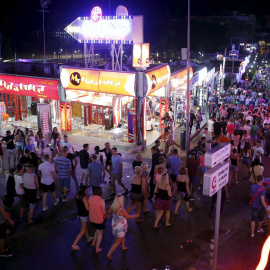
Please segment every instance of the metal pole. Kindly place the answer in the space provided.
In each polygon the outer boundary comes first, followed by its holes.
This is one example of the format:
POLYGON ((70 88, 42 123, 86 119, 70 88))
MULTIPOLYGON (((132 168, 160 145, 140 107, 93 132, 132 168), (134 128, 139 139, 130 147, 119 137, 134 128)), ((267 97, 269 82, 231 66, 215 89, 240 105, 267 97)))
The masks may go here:
POLYGON ((222 187, 217 193, 216 209, 215 226, 215 230, 214 247, 214 251, 213 266, 213 270, 216 270, 217 268, 217 260, 218 246, 219 234, 220 216, 221 203, 222 187))
POLYGON ((42 9, 43 15, 43 31, 44 45, 44 63, 46 63, 46 55, 45 40, 45 22, 44 24, 45 17, 45 13, 44 8, 42 9))
POLYGON ((176 108, 177 110, 176 105, 176 89, 174 88, 175 89, 174 92, 174 125, 173 136, 173 140, 175 140, 176 128, 177 115, 176 108))
POLYGON ((186 118, 186 152, 188 156, 189 148, 189 141, 190 137, 189 130, 189 123, 190 121, 189 116, 190 118, 189 112, 190 108, 189 99, 189 74, 190 56, 190 0, 188 0, 188 15, 187 38, 187 99, 186 118))
POLYGON ((225 48, 225 51, 223 61, 223 71, 221 85, 221 89, 220 89, 223 93, 224 89, 224 82, 225 70, 226 58, 227 48, 225 48))

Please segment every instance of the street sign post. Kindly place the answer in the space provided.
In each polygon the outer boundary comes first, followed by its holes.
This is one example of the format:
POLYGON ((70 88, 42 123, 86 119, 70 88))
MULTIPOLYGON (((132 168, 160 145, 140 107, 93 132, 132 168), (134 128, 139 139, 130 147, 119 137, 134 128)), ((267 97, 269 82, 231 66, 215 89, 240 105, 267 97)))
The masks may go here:
POLYGON ((219 234, 220 216, 221 202, 222 188, 228 183, 229 177, 229 169, 230 163, 226 162, 223 164, 219 164, 225 161, 230 155, 230 148, 231 148, 230 144, 223 143, 206 152, 205 157, 205 166, 213 168, 205 172, 204 176, 203 191, 203 195, 212 197, 216 192, 217 194, 216 208, 215 227, 214 252, 213 265, 213 270, 217 270, 217 260, 218 244, 219 234))
POLYGON ((229 143, 222 143, 220 144, 214 148, 206 152, 205 157, 205 165, 206 167, 210 167, 212 168, 219 164, 221 162, 225 160, 230 156, 231 146, 229 143))

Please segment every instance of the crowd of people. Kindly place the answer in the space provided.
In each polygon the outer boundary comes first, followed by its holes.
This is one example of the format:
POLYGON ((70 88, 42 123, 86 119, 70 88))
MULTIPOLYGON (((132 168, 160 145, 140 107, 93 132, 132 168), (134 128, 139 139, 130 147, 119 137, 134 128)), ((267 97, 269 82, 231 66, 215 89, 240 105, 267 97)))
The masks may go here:
MULTIPOLYGON (((170 216, 172 210, 176 216, 182 201, 188 213, 193 211, 189 201, 195 200, 195 192, 202 189, 203 175, 209 168, 205 166, 205 154, 207 150, 212 149, 222 143, 231 143, 231 153, 228 159, 230 163, 230 172, 228 185, 223 188, 221 211, 225 200, 230 201, 229 190, 233 184, 238 184, 240 180, 249 180, 251 185, 250 190, 252 197, 251 201, 252 215, 251 236, 254 237, 255 222, 259 221, 257 232, 262 233, 262 221, 266 223, 270 210, 267 201, 270 197, 270 178, 263 178, 264 167, 262 163, 262 156, 270 156, 270 107, 268 107, 269 95, 267 91, 259 85, 253 83, 246 89, 246 85, 236 84, 229 88, 224 98, 209 97, 209 119, 203 135, 197 145, 189 153, 183 166, 180 157, 180 146, 174 141, 169 128, 164 134, 165 145, 164 150, 160 149, 161 142, 157 139, 151 149, 152 155, 151 169, 147 162, 142 162, 142 156, 139 152, 132 164, 134 172, 130 182, 131 190, 123 183, 123 160, 118 150, 107 142, 102 150, 98 145, 94 149, 94 153, 89 154, 89 144, 84 144, 82 150, 76 152, 67 135, 62 136, 55 127, 51 133, 50 154, 44 154, 45 139, 41 128, 35 135, 31 129, 23 131, 15 127, 13 132, 7 131, 0 144, 6 145, 6 152, 8 165, 10 172, 7 182, 7 193, 0 202, 0 238, 1 244, 0 256, 7 257, 13 254, 5 248, 4 240, 8 231, 6 227, 6 219, 13 225, 14 223, 4 208, 10 208, 14 203, 14 196, 20 197, 18 221, 23 222, 27 206, 29 207, 28 218, 28 224, 34 223, 33 216, 37 202, 42 199, 44 213, 48 210, 47 201, 48 191, 52 194, 54 207, 60 202, 56 192, 57 184, 61 189, 61 200, 63 204, 68 201, 71 177, 74 182, 78 212, 78 217, 81 222, 81 230, 71 246, 74 251, 80 250, 78 243, 84 234, 86 239, 95 248, 96 254, 101 252, 102 235, 105 228, 106 220, 112 213, 112 233, 115 237, 115 241, 107 254, 107 259, 112 260, 112 254, 121 243, 122 252, 128 249, 125 245, 125 237, 127 230, 127 219, 135 218, 137 223, 143 222, 143 215, 150 211, 148 201, 152 202, 156 217, 152 228, 159 230, 160 220, 165 214, 165 227, 171 227, 170 216), (102 185, 108 181, 111 186, 113 203, 107 210, 102 194, 102 185), (89 237, 88 228, 89 221, 95 229, 93 237, 89 237), (77 180, 76 169, 79 164, 82 172, 81 179, 77 180), (129 194, 129 207, 124 209, 124 197, 129 194), (116 182, 124 190, 117 194, 116 182), (135 205, 136 215, 129 215, 135 205), (86 192, 89 187, 92 191, 90 198, 86 192), (242 170, 239 174, 240 162, 242 170), (109 174, 109 179, 104 178, 109 174), (173 206, 172 200, 176 201, 173 206)), ((199 109, 190 120, 190 128, 196 123, 196 129, 200 129, 201 113, 199 109)), ((211 205, 209 209, 209 216, 212 216, 217 196, 213 196, 211 205)), ((169 124, 171 117, 167 114, 163 120, 169 124)), ((2 168, 5 169, 2 147, 0 153, 2 157, 2 168)))

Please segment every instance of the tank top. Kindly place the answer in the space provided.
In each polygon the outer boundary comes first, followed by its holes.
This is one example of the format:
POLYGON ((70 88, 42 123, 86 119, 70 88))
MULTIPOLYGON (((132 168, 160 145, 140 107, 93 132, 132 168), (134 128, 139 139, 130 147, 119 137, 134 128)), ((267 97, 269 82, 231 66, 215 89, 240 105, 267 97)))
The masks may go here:
POLYGON ((23 182, 24 188, 31 189, 36 189, 36 185, 34 180, 35 176, 35 174, 24 173, 23 178, 23 182))
POLYGON ((101 200, 102 200, 100 196, 95 195, 89 198, 89 216, 90 222, 97 223, 95 224, 99 224, 103 223, 104 219, 104 217, 102 211, 101 204, 101 200))
POLYGON ((141 194, 142 190, 142 186, 140 185, 135 184, 131 184, 131 191, 130 192, 141 194))
POLYGON ((250 156, 249 157, 249 152, 245 153, 245 151, 243 151, 243 157, 245 158, 249 158, 250 156))
POLYGON ((158 192, 157 197, 162 200, 170 200, 171 199, 168 195, 168 191, 167 190, 158 188, 158 192))
POLYGON ((81 199, 76 198, 76 200, 78 211, 78 216, 81 217, 87 217, 89 214, 88 210, 87 210, 83 201, 83 198, 79 198, 81 199))
POLYGON ((22 137, 18 137, 18 139, 16 143, 17 146, 24 146, 24 138, 22 137))

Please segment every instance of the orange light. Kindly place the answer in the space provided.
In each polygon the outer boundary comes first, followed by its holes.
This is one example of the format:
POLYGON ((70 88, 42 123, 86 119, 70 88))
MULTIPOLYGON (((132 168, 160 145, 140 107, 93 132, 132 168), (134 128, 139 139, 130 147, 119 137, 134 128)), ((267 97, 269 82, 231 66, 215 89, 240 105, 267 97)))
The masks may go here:
POLYGON ((270 235, 265 242, 262 249, 261 258, 259 263, 256 269, 257 270, 264 270, 267 264, 270 250, 270 235))

